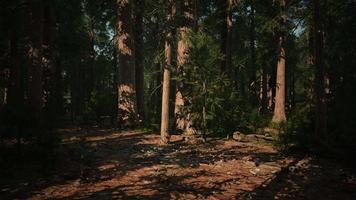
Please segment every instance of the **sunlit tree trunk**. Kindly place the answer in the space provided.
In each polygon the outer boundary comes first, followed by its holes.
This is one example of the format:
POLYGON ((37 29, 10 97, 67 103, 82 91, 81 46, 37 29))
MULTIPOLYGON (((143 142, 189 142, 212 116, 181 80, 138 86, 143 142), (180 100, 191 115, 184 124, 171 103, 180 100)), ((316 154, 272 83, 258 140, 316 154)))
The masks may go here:
POLYGON ((144 81, 143 50, 143 24, 142 26, 145 0, 136 0, 135 3, 135 29, 134 33, 135 53, 135 62, 136 72, 135 76, 136 86, 137 110, 140 120, 144 120, 145 116, 144 95, 144 81))
MULTIPOLYGON (((173 30, 170 26, 167 34, 165 42, 165 63, 163 75, 162 97, 162 102, 161 123, 161 141, 166 144, 169 140, 169 110, 170 88, 170 80, 172 64, 172 51, 174 32, 173 30)), ((171 26, 172 26, 173 18, 175 15, 176 9, 174 0, 170 0, 169 2, 169 6, 167 18, 167 24, 171 26)))
POLYGON ((274 113, 272 121, 276 123, 280 123, 286 121, 285 108, 285 51, 283 45, 283 40, 284 40, 281 36, 279 46, 280 49, 277 67, 276 91, 274 113))
POLYGON ((137 107, 136 102, 135 79, 135 72, 134 51, 134 47, 132 35, 132 24, 131 13, 132 5, 130 0, 117 0, 117 13, 118 17, 117 30, 118 49, 119 69, 118 92, 118 118, 122 125, 133 125, 137 123, 137 107))
MULTIPOLYGON (((279 40, 279 52, 277 66, 276 88, 276 92, 275 103, 274 113, 272 121, 275 123, 281 123, 286 121, 285 108, 285 74, 286 68, 285 70, 286 65, 285 40, 285 36, 284 31, 283 29, 280 33, 279 40)), ((282 13, 282 27, 284 27, 286 23, 285 2, 285 0, 280 0, 281 7, 282 13)))
MULTIPOLYGON (((179 37, 178 41, 177 56, 177 67, 178 77, 183 75, 184 67, 189 58, 189 53, 190 45, 188 39, 189 36, 192 32, 196 24, 195 19, 195 4, 196 6, 195 0, 182 0, 181 10, 183 19, 183 25, 178 28, 178 37, 179 37)), ((189 113, 184 113, 183 108, 185 104, 190 103, 185 101, 183 94, 184 86, 182 81, 177 81, 177 86, 175 104, 176 130, 182 131, 190 135, 194 135, 195 131, 192 125, 192 120, 189 118, 191 117, 189 113)))

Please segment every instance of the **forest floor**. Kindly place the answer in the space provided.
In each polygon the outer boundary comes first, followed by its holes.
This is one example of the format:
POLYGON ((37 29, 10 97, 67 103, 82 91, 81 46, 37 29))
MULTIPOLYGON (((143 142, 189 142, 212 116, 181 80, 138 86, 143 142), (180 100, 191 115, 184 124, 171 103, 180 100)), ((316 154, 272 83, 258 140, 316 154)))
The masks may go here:
POLYGON ((150 199, 298 199, 311 199, 316 200, 339 199, 343 200, 356 199, 356 188, 355 169, 348 168, 338 162, 307 156, 283 156, 272 146, 265 143, 239 142, 233 140, 215 139, 209 139, 206 143, 193 145, 185 143, 180 136, 173 136, 170 144, 163 146, 159 144, 159 134, 140 131, 117 131, 96 128, 90 129, 71 128, 59 130, 61 144, 56 148, 55 169, 43 176, 43 166, 30 160, 22 160, 23 166, 12 166, 8 163, 0 168, 0 199, 150 199))

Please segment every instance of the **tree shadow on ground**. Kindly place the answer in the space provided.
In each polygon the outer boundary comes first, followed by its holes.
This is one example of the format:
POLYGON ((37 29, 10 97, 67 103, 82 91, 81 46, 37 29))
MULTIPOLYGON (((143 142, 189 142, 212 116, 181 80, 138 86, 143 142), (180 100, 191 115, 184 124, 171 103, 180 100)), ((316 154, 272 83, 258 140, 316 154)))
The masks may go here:
POLYGON ((354 169, 348 168, 332 161, 322 159, 315 157, 306 157, 302 158, 298 156, 298 159, 281 169, 273 178, 268 180, 253 190, 242 194, 241 199, 267 200, 270 199, 297 199, 330 200, 334 200, 338 199, 347 200, 355 199, 356 195, 356 187, 355 183, 347 183, 347 180, 355 175, 354 169))
MULTIPOLYGON (((247 144, 221 140, 212 140, 204 144, 188 144, 179 139, 168 145, 162 146, 158 145, 159 141, 159 135, 132 131, 121 132, 105 130, 86 129, 62 133, 63 143, 57 153, 56 169, 46 179, 40 178, 40 173, 35 174, 29 179, 23 179, 16 177, 16 184, 1 185, 2 190, 0 194, 1 199, 25 198, 50 199, 175 199, 206 199, 212 196, 223 198, 232 197, 239 197, 249 199, 264 199, 276 196, 281 188, 288 187, 292 184, 287 181, 291 173, 285 172, 285 168, 272 176, 271 170, 280 170, 282 157, 273 148, 256 144, 247 144), (260 168, 264 171, 261 175, 251 174, 250 169, 260 168), (271 162, 280 166, 266 168, 271 162)), ((308 182, 298 182, 299 187, 306 187, 308 182)), ((303 176, 312 176, 312 172, 303 176)))

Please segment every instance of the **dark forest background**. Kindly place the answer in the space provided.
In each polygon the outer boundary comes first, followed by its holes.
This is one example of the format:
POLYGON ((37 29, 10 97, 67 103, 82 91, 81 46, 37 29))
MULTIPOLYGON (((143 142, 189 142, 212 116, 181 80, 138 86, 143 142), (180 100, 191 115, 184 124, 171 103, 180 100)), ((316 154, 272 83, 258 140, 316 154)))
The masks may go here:
POLYGON ((284 149, 295 147, 304 151, 323 151, 345 156, 356 150, 355 114, 356 110, 356 2, 352 0, 271 0, 267 1, 247 0, 183 0, 179 1, 143 0, 129 1, 115 0, 1 0, 0 5, 0 138, 1 144, 14 140, 16 144, 34 143, 45 149, 55 148, 57 140, 55 129, 71 125, 89 127, 94 125, 121 129, 134 128, 147 128, 160 131, 160 123, 164 123, 161 140, 168 143, 169 134, 181 133, 191 135, 186 138, 226 137, 237 131, 244 134, 257 133, 273 137, 278 145, 284 149), (162 89, 166 96, 162 99, 162 89))

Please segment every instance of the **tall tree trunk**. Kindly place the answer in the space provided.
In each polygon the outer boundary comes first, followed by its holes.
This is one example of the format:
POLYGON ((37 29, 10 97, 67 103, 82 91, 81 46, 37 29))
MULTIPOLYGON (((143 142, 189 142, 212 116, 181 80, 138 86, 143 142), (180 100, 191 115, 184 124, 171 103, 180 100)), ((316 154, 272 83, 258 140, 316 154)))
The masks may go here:
MULTIPOLYGON (((195 7, 196 5, 195 0, 182 0, 181 10, 183 17, 183 25, 178 30, 179 38, 177 52, 177 66, 178 76, 183 76, 184 66, 187 62, 189 58, 189 53, 190 45, 188 39, 187 39, 194 29, 196 25, 195 7)), ((184 85, 181 81, 177 81, 177 87, 175 105, 176 129, 184 132, 188 135, 195 135, 196 131, 193 127, 191 116, 191 113, 183 112, 183 108, 186 104, 191 103, 186 101, 183 93, 184 85)))
POLYGON ((326 76, 325 67, 323 61, 323 39, 321 23, 320 10, 320 0, 313 0, 313 25, 312 29, 313 33, 313 54, 314 59, 313 59, 315 70, 315 85, 316 107, 316 113, 315 136, 315 140, 319 143, 326 136, 327 130, 326 96, 326 76))
POLYGON ((131 13, 132 5, 130 0, 117 0, 117 8, 118 22, 117 27, 118 47, 119 69, 118 97, 118 108, 119 112, 118 117, 119 121, 124 125, 133 125, 137 123, 137 106, 135 86, 135 72, 134 51, 134 47, 132 35, 132 24, 131 13))
POLYGON ((267 114, 268 98, 268 87, 267 83, 268 79, 267 68, 267 64, 263 64, 262 68, 261 87, 261 101, 260 105, 261 109, 260 110, 261 114, 267 114))
POLYGON ((294 66, 293 68, 289 70, 289 84, 288 97, 289 95, 288 101, 289 103, 288 107, 290 111, 294 109, 295 103, 295 79, 294 66))
POLYGON ((135 62, 136 72, 135 76, 136 84, 137 110, 140 120, 144 120, 145 118, 144 94, 144 68, 142 62, 143 64, 143 24, 142 26, 144 8, 145 0, 136 0, 135 3, 135 29, 134 33, 135 53, 135 62))
POLYGON ((279 45, 279 49, 280 49, 277 67, 276 91, 274 113, 272 121, 275 123, 281 123, 285 121, 286 121, 285 108, 285 51, 283 46, 284 44, 282 35, 279 40, 280 40, 279 45))
POLYGON ((257 82, 256 73, 257 69, 256 62, 256 51, 255 47, 256 43, 256 39, 255 20, 255 11, 254 0, 250 0, 250 16, 250 35, 249 33, 250 41, 250 58, 249 75, 249 86, 248 84, 250 95, 250 101, 255 104, 258 104, 257 87, 257 82))
POLYGON ((223 3, 222 10, 222 18, 223 20, 221 34, 221 50, 224 56, 224 58, 221 62, 221 70, 222 72, 227 74, 227 75, 231 76, 232 68, 232 54, 231 50, 232 38, 232 14, 233 0, 227 0, 223 3))
POLYGON ((41 3, 33 0, 29 2, 29 6, 31 19, 31 23, 30 46, 28 50, 28 55, 30 60, 30 64, 28 72, 28 104, 32 117, 33 123, 33 127, 36 129, 40 127, 41 121, 41 111, 43 103, 42 94, 42 46, 41 48, 42 43, 43 23, 42 25, 43 19, 43 11, 42 13, 43 8, 41 3))
MULTIPOLYGON (((275 123, 281 123, 286 121, 285 108, 285 70, 286 72, 285 66, 286 68, 285 61, 286 57, 285 48, 285 36, 284 31, 283 29, 280 33, 279 40, 279 53, 277 67, 276 91, 275 104, 274 113, 272 121, 275 123)), ((281 7, 282 13, 282 27, 284 27, 286 23, 285 2, 285 0, 280 0, 281 7)))
MULTIPOLYGON (((161 123, 161 141, 164 143, 168 143, 169 139, 169 111, 170 89, 170 80, 172 64, 172 51, 174 32, 172 28, 170 27, 166 36, 165 43, 165 63, 163 75, 162 97, 162 102, 161 123)), ((167 24, 172 25, 173 19, 175 15, 176 9, 174 0, 170 0, 169 2, 169 6, 167 18, 167 24)))

